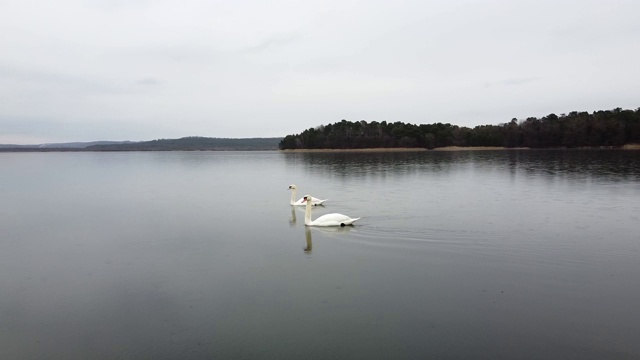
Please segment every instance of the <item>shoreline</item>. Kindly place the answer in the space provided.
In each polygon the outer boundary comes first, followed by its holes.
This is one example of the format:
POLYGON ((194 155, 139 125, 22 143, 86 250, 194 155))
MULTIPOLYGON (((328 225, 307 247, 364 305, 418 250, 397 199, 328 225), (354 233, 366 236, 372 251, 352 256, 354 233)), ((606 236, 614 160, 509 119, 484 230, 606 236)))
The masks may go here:
POLYGON ((522 147, 518 148, 494 147, 461 147, 450 146, 446 147, 443 147, 431 149, 423 148, 373 148, 351 149, 292 149, 278 150, 281 152, 420 152, 443 151, 476 151, 499 150, 531 150, 531 148, 526 148, 522 147))
POLYGON ((374 148, 352 149, 287 149, 283 150, 277 149, 196 149, 192 148, 188 149, 139 149, 115 150, 93 149, 89 150, 80 148, 0 148, 0 153, 24 153, 47 152, 144 152, 191 151, 217 151, 221 152, 230 151, 276 151, 282 153, 293 153, 352 152, 370 153, 381 152, 450 152, 473 151, 533 151, 564 150, 568 151, 575 150, 630 150, 635 151, 640 150, 640 143, 632 143, 617 147, 608 146, 598 147, 589 147, 567 148, 562 147, 544 148, 514 147, 516 148, 483 146, 473 147, 464 147, 450 146, 431 149, 423 148, 374 148))
POLYGON ((280 152, 334 152, 424 152, 429 150, 425 148, 364 148, 360 149, 293 149, 277 150, 280 152))
POLYGON ((626 144, 621 147, 591 147, 569 148, 540 148, 518 147, 513 148, 484 146, 472 147, 466 147, 450 146, 431 149, 421 148, 374 148, 352 149, 293 149, 277 150, 284 153, 289 152, 427 152, 431 151, 444 152, 469 151, 491 151, 538 150, 640 150, 640 144, 626 144))
POLYGON ((445 147, 435 148, 431 151, 471 151, 478 150, 482 151, 491 150, 532 150, 528 147, 517 147, 513 148, 501 147, 483 146, 475 147, 466 147, 450 146, 445 147))

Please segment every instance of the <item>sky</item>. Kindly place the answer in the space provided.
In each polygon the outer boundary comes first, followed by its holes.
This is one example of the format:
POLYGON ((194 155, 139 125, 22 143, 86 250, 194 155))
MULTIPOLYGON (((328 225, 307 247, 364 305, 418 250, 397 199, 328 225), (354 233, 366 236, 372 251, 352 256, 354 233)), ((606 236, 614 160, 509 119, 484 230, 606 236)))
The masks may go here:
POLYGON ((344 119, 429 124, 440 122, 469 127, 579 111, 640 108, 640 0, 475 0, 396 0, 392 1, 314 0, 303 1, 207 0, 0 0, 0 144, 35 144, 72 141, 121 140, 139 141, 190 136, 239 138, 256 137, 280 137, 344 119))

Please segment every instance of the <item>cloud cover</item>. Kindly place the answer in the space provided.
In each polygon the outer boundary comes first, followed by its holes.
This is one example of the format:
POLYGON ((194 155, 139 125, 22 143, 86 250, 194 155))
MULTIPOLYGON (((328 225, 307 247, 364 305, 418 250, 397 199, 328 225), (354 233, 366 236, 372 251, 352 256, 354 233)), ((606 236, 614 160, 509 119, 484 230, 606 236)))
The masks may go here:
POLYGON ((508 122, 511 118, 539 117, 552 113, 603 110, 619 107, 634 109, 640 106, 640 24, 637 20, 640 2, 630 0, 596 1, 505 1, 344 1, 216 1, 176 0, 152 1, 62 0, 54 2, 2 0, 0 48, 0 143, 31 144, 44 142, 173 138, 192 135, 218 137, 265 137, 282 136, 343 119, 421 123, 446 122, 463 126, 508 122))

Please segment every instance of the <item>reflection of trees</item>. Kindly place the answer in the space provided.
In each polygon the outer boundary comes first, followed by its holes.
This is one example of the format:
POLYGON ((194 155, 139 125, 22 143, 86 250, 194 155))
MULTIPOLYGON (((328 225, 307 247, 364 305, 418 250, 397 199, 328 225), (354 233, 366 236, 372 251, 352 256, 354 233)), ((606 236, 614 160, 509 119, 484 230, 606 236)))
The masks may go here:
POLYGON ((378 176, 389 174, 395 175, 416 173, 422 171, 443 171, 451 165, 451 159, 464 155, 460 152, 435 153, 417 152, 369 152, 365 153, 355 152, 303 152, 295 153, 283 153, 287 166, 298 168, 302 166, 314 175, 330 174, 334 176, 345 176, 366 177, 372 175, 378 176))
POLYGON ((532 152, 524 158, 522 153, 517 165, 519 171, 530 176, 543 176, 556 179, 600 179, 612 181, 628 178, 640 179, 640 153, 636 151, 614 150, 547 150, 549 151, 532 152))
POLYGON ((388 177, 418 176, 422 174, 443 174, 474 169, 474 171, 508 171, 510 176, 523 175, 535 175, 563 177, 604 177, 612 181, 617 177, 629 177, 640 178, 640 152, 631 150, 599 149, 547 149, 545 150, 506 150, 484 151, 430 152, 365 152, 302 152, 284 153, 286 166, 297 169, 302 168, 312 176, 351 178, 369 178, 382 179, 388 177))

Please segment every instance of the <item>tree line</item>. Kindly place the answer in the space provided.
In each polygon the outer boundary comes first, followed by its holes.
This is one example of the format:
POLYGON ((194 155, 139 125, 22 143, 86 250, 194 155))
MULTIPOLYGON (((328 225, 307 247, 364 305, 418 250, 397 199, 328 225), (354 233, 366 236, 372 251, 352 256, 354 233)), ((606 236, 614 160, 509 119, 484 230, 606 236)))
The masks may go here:
POLYGON ((540 118, 530 117, 524 120, 513 119, 509 122, 497 125, 482 125, 471 128, 444 123, 424 124, 419 125, 401 122, 351 121, 344 120, 331 124, 308 129, 299 134, 285 136, 279 143, 279 149, 344 149, 417 147, 430 149, 449 146, 472 147, 490 146, 511 148, 518 147, 541 148, 564 147, 568 148, 587 147, 619 147, 631 143, 640 143, 640 108, 633 110, 625 110, 618 108, 612 110, 589 112, 572 112, 558 116, 553 114, 540 118))

